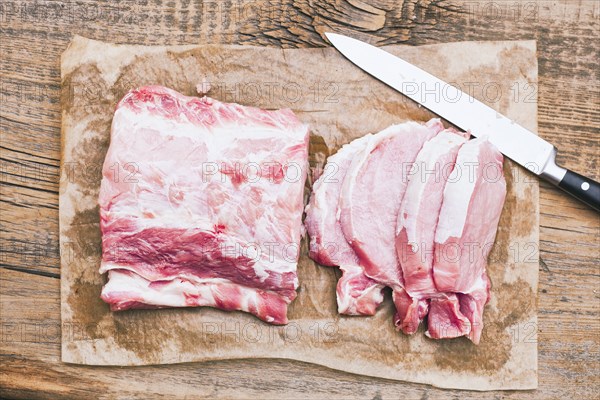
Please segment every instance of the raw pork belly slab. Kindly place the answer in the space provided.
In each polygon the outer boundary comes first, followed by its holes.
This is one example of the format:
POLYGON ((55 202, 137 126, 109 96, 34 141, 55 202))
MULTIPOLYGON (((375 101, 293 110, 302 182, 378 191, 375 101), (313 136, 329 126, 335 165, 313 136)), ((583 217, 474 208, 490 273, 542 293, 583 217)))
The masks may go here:
POLYGON ((287 305, 295 298, 298 282, 296 270, 299 253, 304 184, 307 170, 308 130, 290 110, 269 111, 220 102, 209 98, 188 97, 161 86, 148 86, 129 92, 118 104, 113 120, 110 145, 104 164, 99 198, 103 251, 100 273, 109 272, 109 280, 102 292, 102 298, 114 309, 204 306, 248 312, 269 323, 282 324, 287 323, 287 305))
MULTIPOLYGON (((479 342, 483 326, 482 315, 484 306, 489 298, 489 281, 486 273, 487 259, 493 245, 506 194, 506 182, 502 170, 503 156, 486 138, 478 138, 468 142, 462 146, 457 156, 455 168, 449 178, 444 191, 443 200, 435 235, 433 274, 435 285, 439 292, 457 293, 460 312, 470 321, 470 328, 466 333, 475 344, 479 342)), ((440 327, 455 326, 457 321, 449 320, 442 315, 431 318, 432 309, 430 313, 429 334, 433 337, 439 336, 436 332, 440 327), (438 326, 432 325, 433 320, 438 326)), ((456 310, 457 304, 451 304, 452 309, 456 310)))
POLYGON ((412 300, 398 298, 403 294, 395 295, 397 305, 402 303, 395 318, 396 325, 407 334, 414 333, 426 313, 428 298, 437 294, 432 272, 433 262, 434 234, 442 202, 443 191, 447 180, 454 167, 454 163, 459 149, 468 139, 469 134, 451 129, 446 129, 425 143, 416 158, 412 172, 409 176, 406 192, 401 202, 396 231, 396 249, 404 280, 404 288, 412 300))
POLYGON ((306 208, 306 214, 305 225, 310 238, 309 255, 312 259, 323 265, 330 266, 339 266, 342 271, 342 276, 338 281, 336 293, 339 313, 350 315, 373 315, 383 300, 382 286, 366 276, 363 270, 358 264, 358 258, 344 237, 338 217, 338 204, 343 180, 353 159, 366 145, 372 135, 367 135, 345 145, 335 154, 329 157, 322 174, 314 183, 310 200, 306 208))

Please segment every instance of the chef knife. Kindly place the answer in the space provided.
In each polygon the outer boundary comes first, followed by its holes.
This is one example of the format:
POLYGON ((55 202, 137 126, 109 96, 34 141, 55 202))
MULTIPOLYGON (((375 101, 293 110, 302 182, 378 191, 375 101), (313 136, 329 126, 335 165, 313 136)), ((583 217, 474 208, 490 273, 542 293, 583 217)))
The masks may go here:
POLYGON ((476 99, 421 69, 381 49, 353 38, 333 33, 324 33, 330 42, 349 60, 366 72, 447 120, 475 136, 487 135, 489 140, 506 156, 600 212, 600 184, 577 173, 557 165, 555 161, 556 147, 510 119, 502 115, 476 99), (443 89, 445 96, 439 95, 443 89))

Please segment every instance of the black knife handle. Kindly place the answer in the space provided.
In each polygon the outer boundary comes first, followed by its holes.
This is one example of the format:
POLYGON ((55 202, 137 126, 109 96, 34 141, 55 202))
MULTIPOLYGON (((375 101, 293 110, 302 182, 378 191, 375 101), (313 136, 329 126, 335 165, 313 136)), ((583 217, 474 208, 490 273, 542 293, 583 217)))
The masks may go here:
POLYGON ((588 205, 598 211, 600 211, 600 183, 567 169, 563 179, 559 182, 558 186, 565 191, 588 205))
POLYGON ((600 183, 585 177, 577 173, 559 166, 555 163, 556 151, 555 147, 541 172, 540 176, 591 207, 597 211, 600 211, 600 183))

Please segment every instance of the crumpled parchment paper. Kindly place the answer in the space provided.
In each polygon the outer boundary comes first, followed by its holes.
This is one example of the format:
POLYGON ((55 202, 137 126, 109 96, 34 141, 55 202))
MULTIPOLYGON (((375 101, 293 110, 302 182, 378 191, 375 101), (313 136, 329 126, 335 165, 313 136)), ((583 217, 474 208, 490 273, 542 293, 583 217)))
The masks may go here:
MULTIPOLYGON (((493 285, 491 300, 485 310, 485 326, 479 347, 464 338, 437 341, 425 338, 423 326, 413 337, 395 331, 392 320, 393 306, 389 294, 375 317, 345 317, 336 312, 335 286, 339 271, 318 265, 308 258, 306 238, 303 242, 298 269, 300 283, 299 294, 289 309, 290 324, 276 328, 242 312, 228 312, 207 308, 140 310, 112 313, 99 295, 106 278, 98 273, 101 255, 101 240, 97 202, 102 163, 109 143, 110 125, 116 103, 129 89, 148 84, 161 84, 189 95, 195 94, 197 84, 218 100, 272 109, 289 107, 312 128, 310 160, 313 168, 322 167, 327 156, 352 139, 405 120, 428 120, 432 114, 352 65, 333 49, 287 49, 206 45, 151 47, 108 44, 76 36, 62 57, 62 167, 60 193, 61 288, 62 308, 62 360, 71 363, 98 365, 146 365, 238 358, 290 358, 364 375, 431 384, 439 387, 481 390, 504 389, 529 389, 537 387, 537 322, 538 243, 539 217, 537 180, 510 161, 505 161, 508 194, 488 270, 493 285)), ((537 128, 537 67, 535 41, 511 42, 465 42, 416 47, 392 46, 387 49, 466 91, 535 132, 537 128)), ((441 95, 453 96, 449 89, 441 95)))

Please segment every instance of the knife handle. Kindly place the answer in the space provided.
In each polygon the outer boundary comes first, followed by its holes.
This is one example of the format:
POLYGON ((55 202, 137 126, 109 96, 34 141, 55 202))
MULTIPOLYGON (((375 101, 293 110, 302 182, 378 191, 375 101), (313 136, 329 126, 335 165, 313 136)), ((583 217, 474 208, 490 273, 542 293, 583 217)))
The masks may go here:
POLYGON ((565 175, 558 185, 558 187, 595 209, 595 210, 600 211, 600 183, 567 169, 565 175))
POLYGON ((565 168, 558 166, 555 161, 556 149, 554 149, 553 154, 544 168, 541 174, 542 177, 591 207, 597 211, 600 211, 600 183, 565 168))

